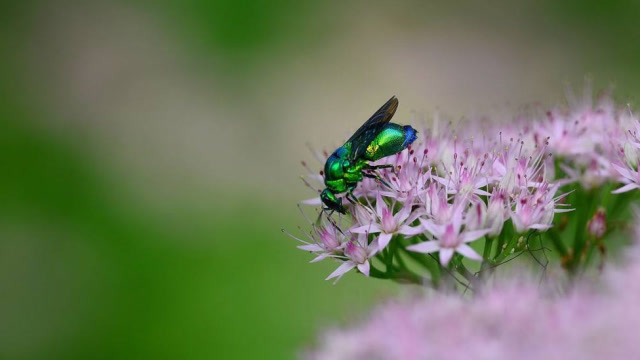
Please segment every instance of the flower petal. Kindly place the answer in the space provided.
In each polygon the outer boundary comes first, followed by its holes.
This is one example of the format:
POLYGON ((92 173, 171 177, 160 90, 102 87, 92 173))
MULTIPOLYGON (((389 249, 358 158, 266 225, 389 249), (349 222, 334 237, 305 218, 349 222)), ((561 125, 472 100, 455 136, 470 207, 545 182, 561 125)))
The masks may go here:
POLYGON ((552 225, 544 224, 534 224, 529 226, 530 229, 541 230, 546 230, 552 227, 552 225))
POLYGON ((299 249, 305 251, 314 252, 318 251, 322 251, 325 250, 318 245, 316 244, 309 244, 307 245, 300 245, 296 247, 299 249))
POLYGON ((319 196, 311 199, 303 200, 301 203, 305 205, 316 206, 318 206, 322 204, 320 197, 319 196))
POLYGON ((347 261, 342 264, 332 273, 324 280, 328 280, 336 277, 341 276, 355 267, 356 267, 356 264, 352 261, 347 261))
POLYGON ((620 188, 613 191, 612 190, 612 194, 617 194, 627 192, 637 188, 639 188, 640 187, 636 184, 634 183, 630 183, 620 188))
POLYGON ((375 204, 377 216, 380 218, 382 218, 383 213, 383 209, 388 209, 387 205, 386 204, 382 198, 380 193, 378 191, 376 199, 376 206, 375 204))
POLYGON ((431 253, 436 252, 440 250, 440 246, 438 241, 426 241, 421 243, 409 246, 406 248, 407 250, 422 253, 431 253))
POLYGON ((510 216, 511 218, 515 229, 516 229, 517 232, 521 232, 525 230, 525 228, 524 224, 520 218, 516 213, 512 212, 511 211, 510 216))
POLYGON ((439 253, 440 257, 440 261, 442 266, 447 266, 447 265, 451 259, 454 253, 454 249, 450 248, 442 248, 439 253))
POLYGON ((411 210, 412 206, 410 202, 407 202, 402 208, 394 217, 397 224, 402 224, 408 218, 411 213, 411 210))
POLYGON ((475 250, 468 245, 466 244, 460 244, 456 249, 456 251, 464 256, 473 260, 481 261, 483 260, 482 256, 478 254, 475 250))
POLYGON ((434 224, 433 222, 429 220, 425 220, 421 217, 419 220, 423 228, 430 233, 436 237, 440 237, 444 232, 444 228, 443 226, 434 224))
POLYGON ((378 251, 378 238, 375 238, 368 246, 368 257, 370 258, 374 256, 378 251))
POLYGON ((378 251, 382 251, 388 244, 392 238, 392 234, 383 233, 382 232, 378 238, 378 251))
POLYGON ((484 190, 480 189, 475 189, 474 191, 474 195, 475 194, 483 196, 489 196, 492 194, 484 190))
POLYGON ((423 230, 420 226, 415 227, 411 227, 407 225, 404 225, 399 228, 398 233, 401 234, 409 236, 413 236, 419 234, 423 232, 423 230))
POLYGON ((310 263, 314 263, 323 260, 329 256, 328 254, 324 253, 320 255, 311 260, 310 263))
POLYGON ((477 230, 465 232, 463 232, 461 237, 462 241, 466 243, 467 242, 473 241, 482 237, 487 234, 492 230, 488 229, 484 229, 482 230, 477 230))
POLYGON ((365 233, 378 233, 382 231, 380 225, 376 223, 372 223, 372 224, 360 226, 349 230, 352 233, 364 234, 365 233))
POLYGON ((370 269, 370 265, 369 261, 366 261, 365 263, 357 265, 358 270, 363 274, 368 277, 369 275, 370 269))
POLYGON ((628 170, 627 169, 615 164, 611 164, 613 168, 619 172, 622 176, 626 178, 631 179, 633 178, 633 174, 628 170))

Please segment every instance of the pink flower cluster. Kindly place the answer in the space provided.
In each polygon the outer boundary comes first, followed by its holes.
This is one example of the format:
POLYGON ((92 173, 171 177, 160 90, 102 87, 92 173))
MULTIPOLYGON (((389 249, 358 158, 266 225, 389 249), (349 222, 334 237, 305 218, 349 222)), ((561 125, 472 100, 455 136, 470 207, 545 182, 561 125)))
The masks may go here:
MULTIPOLYGON (((558 107, 546 111, 538 107, 529 108, 516 116, 473 119, 458 123, 443 123, 436 117, 430 127, 418 126, 418 140, 408 149, 396 155, 381 159, 373 165, 392 164, 394 169, 378 172, 384 182, 368 178, 361 182, 354 193, 360 203, 355 206, 344 200, 350 214, 337 220, 326 219, 320 224, 312 224, 313 230, 298 248, 316 254, 314 261, 330 258, 340 262, 339 268, 327 278, 339 278, 349 270, 356 268, 365 275, 369 275, 371 258, 381 253, 393 243, 415 253, 437 254, 441 266, 447 266, 456 253, 473 260, 482 261, 483 257, 469 244, 479 239, 499 237, 506 222, 510 220, 517 235, 532 231, 543 232, 553 227, 554 214, 573 210, 564 201, 567 192, 560 193, 560 188, 571 184, 588 189, 610 182, 623 184, 614 192, 618 193, 640 188, 638 161, 640 157, 640 121, 628 108, 616 109, 610 97, 604 95, 594 104, 588 94, 578 101, 571 99, 568 107, 558 107)), ((314 171, 304 163, 310 174, 304 178, 307 185, 318 192, 324 187, 322 172, 314 171)), ((316 158, 322 167, 329 153, 316 152, 316 158)), ((303 203, 320 206, 318 196, 303 203)))
POLYGON ((369 319, 347 329, 331 329, 321 337, 317 349, 306 354, 307 359, 318 360, 399 359, 403 360, 424 359, 474 359, 478 360, 523 359, 567 360, 636 359, 640 353, 640 343, 636 337, 640 321, 640 284, 637 280, 640 276, 640 248, 636 245, 628 253, 628 266, 615 269, 611 268, 604 273, 604 285, 596 289, 583 281, 564 294, 551 290, 553 283, 543 287, 529 278, 512 279, 487 288, 473 299, 464 299, 454 294, 435 293, 406 300, 388 302, 372 312, 369 319))

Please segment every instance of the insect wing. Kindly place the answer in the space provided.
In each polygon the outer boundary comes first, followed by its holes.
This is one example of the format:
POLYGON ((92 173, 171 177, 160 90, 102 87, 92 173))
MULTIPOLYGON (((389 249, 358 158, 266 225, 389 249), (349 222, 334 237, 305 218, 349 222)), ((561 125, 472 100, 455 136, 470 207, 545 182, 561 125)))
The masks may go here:
POLYGON ((362 157, 365 153, 368 146, 383 129, 385 125, 389 122, 394 115, 398 105, 398 100, 394 95, 377 111, 351 136, 347 142, 350 142, 352 151, 350 155, 351 159, 356 159, 362 157))

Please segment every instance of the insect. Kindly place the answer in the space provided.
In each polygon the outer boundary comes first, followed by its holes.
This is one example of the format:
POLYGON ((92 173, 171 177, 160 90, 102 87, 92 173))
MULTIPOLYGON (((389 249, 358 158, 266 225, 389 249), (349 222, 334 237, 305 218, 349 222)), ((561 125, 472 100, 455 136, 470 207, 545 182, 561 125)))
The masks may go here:
POLYGON ((342 214, 347 214, 341 199, 336 195, 347 192, 345 196, 354 205, 357 201, 353 193, 358 184, 365 177, 374 178, 386 184, 382 178, 373 172, 378 169, 393 168, 393 165, 385 165, 373 166, 368 163, 400 152, 405 149, 417 139, 416 130, 408 125, 401 125, 390 122, 398 106, 398 99, 394 95, 360 127, 342 146, 335 150, 325 163, 324 172, 324 182, 326 187, 320 194, 321 201, 326 206, 324 210, 336 211, 342 214))

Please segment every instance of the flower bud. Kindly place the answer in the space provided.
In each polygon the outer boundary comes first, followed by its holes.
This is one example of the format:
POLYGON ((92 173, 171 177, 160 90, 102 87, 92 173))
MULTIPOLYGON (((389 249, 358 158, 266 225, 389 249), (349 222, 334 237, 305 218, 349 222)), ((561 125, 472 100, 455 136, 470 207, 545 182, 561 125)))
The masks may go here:
POLYGON ((489 234, 491 236, 495 236, 500 234, 502 230, 507 214, 506 195, 504 191, 496 189, 489 200, 489 203, 486 215, 486 219, 487 227, 491 230, 489 234))
POLYGON ((587 229, 589 234, 593 235, 596 239, 602 238, 606 231, 606 222, 605 209, 602 207, 600 207, 589 221, 587 224, 587 229))
POLYGON ((466 229, 470 230, 477 230, 484 229, 487 216, 487 207, 483 201, 479 199, 472 201, 466 213, 466 217, 465 221, 466 229))

